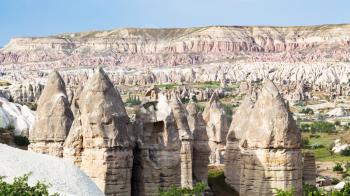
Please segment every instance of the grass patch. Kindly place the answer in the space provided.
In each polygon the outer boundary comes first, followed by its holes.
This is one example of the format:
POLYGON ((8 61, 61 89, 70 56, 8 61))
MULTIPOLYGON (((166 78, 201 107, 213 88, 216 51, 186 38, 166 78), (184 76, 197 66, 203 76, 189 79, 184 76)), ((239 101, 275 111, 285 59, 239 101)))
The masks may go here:
POLYGON ((347 134, 344 132, 339 132, 338 134, 318 133, 319 137, 313 137, 311 133, 302 133, 302 137, 304 138, 308 138, 309 143, 308 147, 316 144, 321 145, 322 145, 322 147, 313 149, 312 148, 308 148, 308 150, 312 151, 315 155, 316 161, 330 161, 335 162, 333 161, 342 162, 350 162, 350 157, 348 156, 344 156, 337 154, 332 153, 330 149, 329 148, 334 141, 335 140, 341 138, 342 135, 347 134))
POLYGON ((236 196, 240 195, 225 183, 225 179, 223 167, 219 167, 211 166, 213 167, 209 167, 208 176, 208 183, 212 190, 214 194, 214 195, 227 196, 236 196))

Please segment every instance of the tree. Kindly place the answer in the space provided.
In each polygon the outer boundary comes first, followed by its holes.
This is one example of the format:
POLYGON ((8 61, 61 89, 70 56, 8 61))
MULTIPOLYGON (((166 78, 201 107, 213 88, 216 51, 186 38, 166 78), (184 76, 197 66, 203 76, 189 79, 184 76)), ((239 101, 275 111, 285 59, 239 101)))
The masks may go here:
MULTIPOLYGON (((8 183, 4 181, 4 177, 0 177, 0 195, 13 196, 49 196, 48 187, 49 186, 41 182, 37 182, 34 186, 29 186, 28 181, 28 179, 30 175, 30 172, 29 174, 25 174, 24 176, 14 178, 14 179, 13 183, 8 183)), ((58 196, 58 194, 54 194, 50 196, 58 196)))

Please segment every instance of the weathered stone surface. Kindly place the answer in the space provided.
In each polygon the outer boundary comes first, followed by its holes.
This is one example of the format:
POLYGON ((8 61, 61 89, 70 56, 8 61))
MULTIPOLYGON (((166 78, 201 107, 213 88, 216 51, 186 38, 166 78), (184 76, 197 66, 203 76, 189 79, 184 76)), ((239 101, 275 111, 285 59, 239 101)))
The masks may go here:
POLYGON ((263 89, 260 92, 252 110, 246 128, 246 135, 244 139, 241 143, 241 159, 240 190, 240 195, 273 195, 277 189, 289 190, 294 187, 297 196, 302 194, 302 160, 300 146, 301 135, 289 110, 274 84, 270 80, 265 80, 263 89))
POLYGON ((209 159, 211 164, 222 164, 224 159, 224 149, 226 142, 226 137, 228 132, 227 117, 224 109, 219 100, 217 93, 213 93, 212 97, 211 97, 209 102, 207 103, 203 112, 203 118, 206 124, 206 127, 209 139, 209 145, 211 150, 211 154, 209 159))
POLYGON ((207 182, 208 174, 208 168, 210 152, 208 135, 206 130, 206 126, 202 116, 201 112, 198 112, 195 103, 192 101, 190 101, 186 108, 188 112, 188 116, 187 118, 189 126, 193 136, 193 161, 192 165, 193 173, 193 180, 195 183, 200 182, 207 182))
POLYGON ((12 103, 7 100, 7 99, 0 97, 0 128, 2 128, 6 129, 13 126, 14 130, 12 130, 14 135, 20 135, 28 137, 29 133, 29 130, 33 123, 35 118, 35 112, 31 110, 25 105, 21 105, 16 103, 12 103))
POLYGON ((79 97, 79 108, 78 112, 64 146, 64 157, 71 159, 91 178, 106 195, 131 195, 131 179, 133 159, 133 155, 131 145, 127 133, 129 119, 126 113, 123 103, 119 94, 102 68, 98 68, 93 75, 87 82, 79 97))
POLYGON ((61 157, 63 156, 63 144, 65 139, 68 134, 74 118, 72 113, 70 109, 65 87, 65 84, 58 72, 56 70, 50 74, 47 82, 42 94, 41 95, 37 104, 38 104, 35 120, 31 129, 29 133, 29 139, 31 143, 28 148, 33 151, 56 156, 61 157))
POLYGON ((305 151, 307 152, 303 153, 303 183, 314 185, 315 185, 316 181, 316 164, 315 155, 311 152, 309 151, 305 151))
POLYGON ((215 61, 244 59, 251 62, 313 62, 326 61, 331 62, 346 61, 350 59, 349 43, 350 37, 349 33, 350 25, 344 25, 333 25, 298 27, 293 27, 219 26, 196 28, 148 29, 125 28, 108 31, 73 33, 39 38, 13 38, 0 52, 0 65, 22 66, 24 67, 34 63, 37 68, 68 66, 87 66, 102 65, 113 66, 117 65, 150 66, 159 66, 166 65, 170 66, 205 63, 215 61))
POLYGON ((193 184, 192 171, 193 151, 193 136, 191 131, 190 130, 189 125, 187 119, 188 114, 184 106, 179 99, 175 94, 173 94, 170 100, 170 106, 172 110, 174 116, 176 128, 179 134, 181 142, 181 148, 180 152, 181 160, 181 187, 186 187, 191 188, 193 184))
POLYGON ((193 173, 192 168, 193 162, 193 136, 190 130, 187 118, 187 112, 183 105, 175 94, 169 95, 169 99, 156 87, 151 87, 147 92, 140 108, 136 116, 136 121, 137 125, 135 133, 137 140, 137 144, 135 150, 135 160, 133 174, 133 183, 134 181, 133 192, 134 195, 159 195, 159 190, 168 188, 172 186, 192 187, 193 181, 193 173))
POLYGON ((236 111, 232 119, 228 135, 227 134, 227 139, 225 153, 225 172, 224 170, 225 176, 225 182, 233 188, 239 193, 240 187, 240 179, 241 157, 241 150, 239 146, 239 142, 244 139, 247 131, 248 122, 250 117, 251 112, 254 106, 254 103, 249 95, 247 95, 240 106, 236 111))

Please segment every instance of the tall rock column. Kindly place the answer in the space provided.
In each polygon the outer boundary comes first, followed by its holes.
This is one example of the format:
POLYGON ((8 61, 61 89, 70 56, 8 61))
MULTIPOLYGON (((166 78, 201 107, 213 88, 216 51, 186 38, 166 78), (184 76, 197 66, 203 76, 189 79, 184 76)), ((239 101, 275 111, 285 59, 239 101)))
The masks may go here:
POLYGON ((181 142, 181 148, 180 152, 181 160, 181 186, 183 187, 192 188, 193 182, 192 166, 193 156, 193 136, 191 132, 190 131, 189 125, 187 119, 187 112, 183 105, 175 94, 173 94, 170 101, 170 106, 172 109, 175 120, 175 124, 179 134, 181 142))
POLYGON ((188 112, 188 116, 187 118, 189 126, 193 136, 193 161, 192 165, 194 181, 195 183, 200 182, 207 182, 208 174, 209 155, 210 155, 209 141, 207 133, 205 124, 201 113, 197 111, 195 103, 191 101, 186 108, 188 112))
POLYGON ((135 133, 137 143, 134 151, 135 160, 133 174, 133 195, 148 196, 155 196, 159 195, 159 190, 166 189, 172 186, 180 186, 183 184, 181 179, 183 174, 187 175, 187 172, 184 173, 186 166, 182 164, 182 160, 186 159, 186 156, 182 156, 186 146, 183 146, 178 129, 182 127, 181 122, 176 122, 175 116, 172 108, 166 96, 157 89, 159 88, 153 87, 146 92, 145 98, 136 116, 136 127, 135 133))
POLYGON ((206 124, 207 131, 209 139, 209 144, 211 152, 209 159, 211 164, 222 164, 224 160, 224 155, 223 157, 225 147, 227 132, 228 134, 228 128, 227 117, 224 109, 222 105, 219 100, 219 97, 215 91, 206 106, 203 112, 203 118, 206 124))
POLYGON ((67 95, 64 82, 60 75, 57 71, 53 71, 49 76, 44 89, 38 101, 38 105, 35 120, 33 125, 29 133, 29 139, 31 144, 29 146, 29 150, 45 154, 61 157, 63 156, 63 144, 68 134, 74 118, 71 110, 70 109, 67 95))
POLYGON ((87 82, 84 88, 80 94, 78 103, 79 109, 71 129, 64 146, 64 157, 72 159, 98 186, 106 195, 123 195, 127 196, 131 195, 131 179, 133 159, 132 149, 127 132, 129 120, 121 98, 118 91, 114 87, 107 75, 101 68, 98 68, 87 82))
POLYGON ((240 195, 258 196, 267 195, 274 195, 277 189, 288 190, 295 189, 297 195, 302 195, 302 159, 300 146, 301 140, 301 135, 293 117, 276 87, 271 81, 266 80, 263 87, 251 112, 246 130, 246 135, 244 139, 241 143, 242 150, 241 163, 241 176, 240 195))
POLYGON ((225 153, 225 159, 224 163, 225 167, 224 171, 225 175, 225 182, 239 193, 240 187, 240 180, 241 158, 241 150, 239 146, 240 141, 245 138, 245 136, 251 111, 254 105, 254 104, 250 96, 246 96, 239 108, 236 111, 232 119, 228 135, 227 136, 226 146, 225 153))

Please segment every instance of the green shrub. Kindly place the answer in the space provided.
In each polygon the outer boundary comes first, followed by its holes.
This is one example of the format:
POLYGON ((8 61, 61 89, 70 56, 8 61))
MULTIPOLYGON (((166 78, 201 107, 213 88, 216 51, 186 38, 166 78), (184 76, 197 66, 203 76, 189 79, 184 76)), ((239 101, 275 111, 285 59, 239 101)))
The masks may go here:
MULTIPOLYGON (((23 176, 14 178, 14 179, 13 183, 8 183, 4 181, 4 177, 0 177, 0 195, 5 196, 49 196, 48 189, 48 185, 46 185, 40 182, 38 182, 33 186, 29 186, 28 183, 28 179, 30 174, 26 174, 23 176)), ((53 195, 58 196, 58 193, 53 195)))
POLYGON ((341 164, 342 163, 335 163, 337 164, 333 167, 333 171, 339 172, 343 172, 343 168, 341 164))
POLYGON ((319 189, 314 185, 304 184, 303 187, 303 192, 304 194, 302 195, 307 196, 322 196, 324 195, 323 191, 322 191, 319 189))
POLYGON ((299 127, 302 132, 309 132, 313 133, 313 134, 317 132, 330 133, 334 133, 336 130, 336 128, 334 124, 326 121, 319 121, 315 122, 306 124, 305 123, 301 123, 299 127))
POLYGON ((295 190, 294 189, 286 191, 279 189, 277 189, 276 196, 295 196, 295 190))
POLYGON ((314 129, 315 132, 325 132, 327 133, 334 132, 336 129, 335 125, 332 123, 324 121, 320 121, 312 123, 311 127, 311 131, 312 133, 314 129))
POLYGON ((130 96, 126 99, 125 104, 125 105, 131 107, 131 106, 140 105, 141 103, 141 101, 138 96, 130 96))
POLYGON ((342 123, 338 120, 334 122, 335 127, 336 126, 340 126, 341 124, 342 123))
POLYGON ((300 113, 306 114, 309 115, 313 115, 314 113, 314 111, 310 108, 304 108, 302 109, 301 109, 300 113))
POLYGON ((198 183, 192 188, 194 189, 186 188, 182 188, 174 186, 173 186, 168 189, 164 191, 160 191, 160 196, 181 196, 185 195, 192 196, 201 196, 204 192, 207 186, 205 183, 198 183))
POLYGON ((344 149, 340 151, 340 155, 345 156, 350 156, 350 148, 345 148, 347 149, 344 149))
POLYGON ((308 124, 300 124, 300 130, 303 132, 309 132, 311 130, 311 126, 308 124))
POLYGON ((30 143, 27 137, 21 136, 14 136, 14 143, 19 146, 28 146, 30 143))

